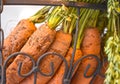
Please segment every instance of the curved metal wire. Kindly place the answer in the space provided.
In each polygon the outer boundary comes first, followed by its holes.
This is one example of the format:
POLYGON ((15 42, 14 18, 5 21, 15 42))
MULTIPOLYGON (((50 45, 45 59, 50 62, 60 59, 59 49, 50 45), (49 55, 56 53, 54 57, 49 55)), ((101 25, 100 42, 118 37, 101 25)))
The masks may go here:
POLYGON ((26 77, 32 74, 33 71, 35 66, 35 62, 33 58, 31 58, 33 57, 23 52, 17 52, 12 54, 5 60, 5 61, 3 65, 3 69, 2 72, 3 70, 2 75, 2 84, 6 84, 6 70, 7 64, 10 59, 15 57, 19 55, 22 55, 30 58, 33 64, 33 67, 31 71, 30 71, 26 74, 22 75, 20 72, 22 64, 22 63, 19 64, 18 69, 18 74, 22 77, 26 77))
MULTIPOLYGON (((67 79, 70 79, 71 74, 72 76, 72 71, 73 65, 72 67, 74 60, 75 53, 76 49, 76 46, 78 38, 78 34, 79 26, 79 22, 80 16, 79 18, 80 12, 80 8, 77 8, 77 16, 79 17, 76 22, 76 26, 75 37, 73 50, 72 55, 72 57, 70 61, 70 66, 69 71, 67 75, 67 77, 65 81, 64 80, 64 84, 66 81, 68 84, 68 80, 67 79)), ((71 80, 69 80, 69 81, 70 81, 71 80)))
POLYGON ((3 0, 1 0, 0 3, 0 13, 2 13, 3 9, 3 0))
MULTIPOLYGON (((105 78, 105 73, 104 75, 101 71, 101 69, 98 74, 103 78, 105 78)), ((108 62, 107 58, 105 58, 101 65, 104 66, 105 63, 108 62)))
MULTIPOLYGON (((36 82, 37 78, 37 73, 38 71, 41 75, 49 77, 47 76, 53 76, 54 74, 54 65, 52 61, 50 64, 50 66, 51 72, 48 74, 42 72, 39 67, 41 60, 50 55, 57 56, 60 58, 61 58, 61 59, 65 64, 65 68, 64 77, 68 76, 67 75, 68 69, 68 64, 65 58, 61 55, 57 53, 53 52, 48 52, 40 56, 39 57, 35 65, 35 62, 33 62, 33 68, 32 69, 29 73, 25 75, 21 75, 20 73, 22 64, 20 63, 18 70, 20 70, 18 72, 20 76, 25 77, 29 76, 30 75, 34 72, 34 84, 36 84, 37 80, 36 82)), ((35 59, 31 58, 32 60, 32 61, 35 59)))
POLYGON ((53 52, 48 52, 42 55, 38 58, 37 62, 35 62, 31 55, 29 55, 23 52, 18 52, 11 54, 5 61, 3 65, 2 81, 2 84, 6 84, 6 70, 7 64, 10 59, 20 55, 22 55, 30 58, 33 64, 32 68, 28 73, 24 74, 22 74, 20 73, 22 68, 22 62, 19 63, 18 68, 18 75, 22 77, 27 77, 31 75, 33 72, 34 74, 34 84, 36 84, 37 74, 38 71, 41 75, 46 76, 50 76, 54 75, 54 66, 53 62, 50 63, 51 73, 47 74, 43 73, 39 68, 40 63, 42 59, 43 59, 47 56, 50 55, 57 56, 62 59, 62 60, 65 64, 65 72, 64 77, 66 77, 68 70, 68 64, 65 58, 61 55, 57 53, 53 52))
POLYGON ((4 49, 3 48, 4 40, 4 33, 2 28, 0 28, 0 50, 4 49))
POLYGON ((1 14, 3 10, 3 0, 1 0, 0 3, 0 81, 1 83, 1 79, 2 67, 3 69, 2 65, 3 61, 1 60, 3 59, 2 52, 4 40, 4 33, 2 28, 1 27, 1 14))
POLYGON ((0 28, 0 66, 2 66, 2 61, 3 57, 2 56, 2 52, 4 41, 4 33, 2 28, 0 28))
POLYGON ((101 62, 101 66, 98 73, 97 74, 93 76, 92 81, 91 79, 90 84, 93 84, 95 79, 97 75, 99 75, 103 78, 105 78, 105 75, 101 73, 101 70, 104 63, 102 63, 107 61, 107 59, 105 59, 101 62))
POLYGON ((97 75, 98 75, 103 78, 105 78, 105 73, 104 75, 101 71, 104 64, 105 63, 107 62, 107 58, 105 58, 101 63, 101 68, 100 68, 98 73, 94 76, 90 82, 90 84, 93 84, 94 81, 97 75))
MULTIPOLYGON (((0 82, 1 80, 1 75, 3 71, 2 70, 3 66, 2 68, 3 60, 2 52, 4 41, 4 33, 2 28, 0 26, 0 82)), ((0 22, 0 24, 1 24, 1 23, 0 22)))
MULTIPOLYGON (((37 66, 39 66, 40 63, 42 59, 43 59, 47 56, 50 55, 57 56, 62 59, 62 60, 65 64, 65 72, 64 76, 66 77, 66 76, 68 69, 68 64, 65 58, 61 55, 57 53, 53 52, 48 52, 39 57, 37 62, 37 66)), ((50 64, 50 66, 51 72, 48 74, 43 73, 40 69, 38 70, 41 75, 46 76, 50 76, 54 75, 54 65, 52 61, 50 64)))
MULTIPOLYGON (((98 63, 97 67, 93 74, 92 74, 89 76, 86 75, 90 67, 90 64, 88 64, 86 68, 84 73, 84 77, 89 78, 96 75, 99 71, 101 66, 101 62, 99 58, 95 55, 91 54, 90 54, 86 56, 82 56, 73 66, 73 70, 71 71, 74 71, 80 62, 84 59, 90 57, 95 58, 98 63)), ((71 77, 72 79, 72 74, 71 77)), ((73 75, 73 72, 72 73, 73 75)))

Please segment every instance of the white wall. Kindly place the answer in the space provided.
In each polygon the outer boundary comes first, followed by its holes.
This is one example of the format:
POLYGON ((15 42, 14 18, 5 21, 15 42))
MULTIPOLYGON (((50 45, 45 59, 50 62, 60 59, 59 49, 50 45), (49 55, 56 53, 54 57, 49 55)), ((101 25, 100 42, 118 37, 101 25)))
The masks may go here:
POLYGON ((42 6, 30 6, 26 5, 28 6, 22 5, 5 5, 3 9, 3 11, 1 15, 1 27, 3 28, 5 37, 7 36, 16 25, 21 19, 27 18, 31 16, 37 12, 38 10, 42 8, 42 6))

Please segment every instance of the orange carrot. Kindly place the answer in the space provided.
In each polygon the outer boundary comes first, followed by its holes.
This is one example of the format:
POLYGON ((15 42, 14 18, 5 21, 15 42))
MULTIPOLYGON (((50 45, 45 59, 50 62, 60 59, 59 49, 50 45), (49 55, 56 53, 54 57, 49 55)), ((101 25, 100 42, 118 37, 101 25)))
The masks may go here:
MULTIPOLYGON (((93 54, 99 57, 100 51, 100 34, 97 28, 88 28, 84 31, 84 35, 82 43, 81 48, 83 55, 93 54)), ((73 77, 72 80, 71 84, 89 84, 92 78, 93 77, 89 78, 85 78, 84 76, 84 72, 86 68, 86 67, 89 63, 91 66, 88 71, 87 74, 87 76, 91 75, 95 70, 97 66, 97 62, 94 58, 90 57, 89 58, 82 61, 82 63, 80 63, 79 68, 78 67, 77 71, 73 77)))
MULTIPOLYGON (((15 52, 20 51, 20 50, 24 45, 28 39, 36 29, 35 25, 30 21, 27 19, 23 19, 23 21, 22 19, 10 34, 4 41, 3 56, 3 60, 6 60, 9 55, 15 52)), ((10 61, 8 65, 13 61, 12 59, 11 62, 10 61)))
MULTIPOLYGON (((59 69, 54 76, 47 84, 62 84, 62 80, 64 75, 65 66, 63 62, 59 69)), ((72 57, 73 48, 71 48, 73 47, 69 48, 69 50, 67 54, 66 53, 66 57, 65 57, 70 67, 70 61, 72 57)), ((75 62, 82 56, 82 55, 81 51, 78 49, 77 49, 75 53, 74 63, 75 62)))
MULTIPOLYGON (((47 52, 55 52, 61 54, 62 56, 66 56, 65 55, 69 48, 71 41, 71 35, 69 34, 67 34, 61 31, 58 31, 56 34, 55 40, 54 41, 50 47, 49 48, 47 52)), ((62 61, 59 57, 52 55, 48 55, 48 56, 44 58, 41 62, 40 66, 39 66, 42 72, 46 73, 50 73, 50 62, 53 62, 54 64, 54 71, 56 72, 62 61)), ((37 75, 37 84, 45 84, 53 77, 51 76, 47 77, 43 76, 42 75, 38 73, 40 75, 37 75)), ((34 75, 32 75, 28 77, 19 84, 33 84, 34 79, 34 75)))
MULTIPOLYGON (((105 77, 102 77, 98 74, 95 78, 93 82, 93 84, 104 84, 105 77)), ((101 74, 105 75, 106 69, 107 71, 108 62, 105 62, 102 67, 101 70, 101 74)))

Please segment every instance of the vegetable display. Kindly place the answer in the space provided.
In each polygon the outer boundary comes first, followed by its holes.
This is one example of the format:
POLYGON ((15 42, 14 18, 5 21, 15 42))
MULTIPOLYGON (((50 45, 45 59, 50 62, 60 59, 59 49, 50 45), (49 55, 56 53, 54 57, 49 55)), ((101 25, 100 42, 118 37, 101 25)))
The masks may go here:
MULTIPOLYGON (((45 6, 32 16, 26 19, 22 19, 4 41, 4 44, 2 52, 3 54, 3 60, 5 61, 8 57, 16 52, 22 52, 27 54, 31 56, 39 66, 35 66, 35 70, 32 74, 27 77, 23 77, 19 76, 18 71, 18 66, 22 63, 20 71, 21 74, 26 74, 30 72, 32 68, 33 64, 30 58, 22 55, 18 55, 14 58, 10 59, 7 65, 6 70, 6 84, 33 84, 34 82, 35 72, 37 75, 36 80, 36 84, 61 84, 65 83, 76 84, 113 84, 119 84, 120 82, 120 26, 120 0, 106 0, 108 1, 100 0, 73 0, 73 2, 81 2, 85 3, 96 4, 107 3, 107 10, 101 11, 103 10, 80 7, 82 8, 65 6, 63 3, 62 6, 45 6), (38 63, 39 58, 47 53, 58 53, 56 54, 49 54, 41 59, 43 60, 38 63), (66 60, 68 69, 67 76, 64 75, 66 67, 65 62, 66 60), (90 55, 94 55, 100 62, 93 57, 86 57, 90 55), (45 76, 37 71, 40 71, 49 76, 45 76), (57 54, 65 58, 63 61, 57 54), (40 24, 40 26, 36 27, 36 23, 40 24), (100 71, 106 77, 102 77, 100 71), (77 62, 79 65, 74 66, 77 62), (105 58, 107 62, 104 64, 105 58), (100 66, 98 71, 98 65, 100 66), (71 71, 71 77, 69 76, 71 71), (50 76, 47 74, 52 74, 50 76), (79 60, 83 58, 83 60, 79 60), (96 73, 93 75, 91 74, 96 73), (62 79, 67 78, 64 80, 62 79)), ((64 0, 69 2, 70 0, 64 0)))

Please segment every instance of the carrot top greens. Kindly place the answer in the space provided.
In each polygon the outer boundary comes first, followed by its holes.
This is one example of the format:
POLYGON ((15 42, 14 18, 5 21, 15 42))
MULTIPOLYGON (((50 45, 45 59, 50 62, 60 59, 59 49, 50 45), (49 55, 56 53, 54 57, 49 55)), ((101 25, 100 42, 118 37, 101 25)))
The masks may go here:
POLYGON ((49 11, 51 8, 51 6, 46 6, 41 9, 36 13, 32 16, 28 18, 28 19, 34 23, 40 23, 44 21, 45 21, 48 16, 49 11))
POLYGON ((69 15, 64 19, 63 24, 63 31, 66 33, 72 34, 72 33, 75 28, 77 18, 78 18, 76 14, 76 8, 70 7, 69 8, 69 13, 68 11, 69 15))
POLYGON ((62 22, 66 17, 68 14, 68 8, 63 5, 61 6, 63 7, 59 6, 54 7, 54 8, 50 14, 47 20, 48 25, 51 29, 55 29, 58 25, 62 23, 62 22))

